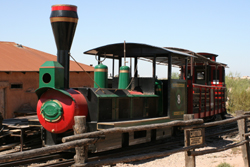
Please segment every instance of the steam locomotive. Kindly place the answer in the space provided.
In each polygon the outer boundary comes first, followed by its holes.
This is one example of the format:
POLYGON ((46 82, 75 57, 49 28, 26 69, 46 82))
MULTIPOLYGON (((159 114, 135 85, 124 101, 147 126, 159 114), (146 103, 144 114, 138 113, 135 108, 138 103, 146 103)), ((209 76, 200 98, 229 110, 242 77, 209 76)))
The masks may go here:
MULTIPOLYGON (((94 75, 94 87, 69 88, 69 54, 78 19, 77 11, 77 7, 72 5, 53 5, 50 19, 57 47, 57 61, 47 61, 41 67, 39 73, 39 88, 35 91, 38 97, 37 110, 37 115, 41 124, 46 130, 44 133, 47 145, 57 143, 57 137, 70 131, 74 123, 74 116, 82 115, 87 117, 87 131, 94 131, 117 127, 127 127, 132 126, 166 122, 183 118, 183 114, 194 114, 196 118, 212 118, 217 115, 222 115, 226 113, 225 103, 226 99, 225 78, 225 70, 226 64, 216 62, 217 55, 209 53, 197 53, 187 50, 178 48, 160 47, 145 44, 135 43, 119 43, 102 46, 84 52, 84 54, 89 54, 98 57, 98 64, 95 68, 94 75), (138 72, 138 59, 144 60, 152 62, 152 77, 139 77, 138 72), (168 65, 167 79, 157 79, 156 72, 156 64, 168 65), (108 79, 108 68, 99 60, 102 58, 108 58, 113 60, 112 73, 112 79, 108 79), (134 59, 134 72, 132 75, 130 67, 121 64, 126 58, 130 58, 134 59), (180 68, 180 74, 179 79, 172 79, 172 66, 176 66, 180 68), (119 77, 114 76, 115 59, 119 61, 119 77)), ((94 151, 101 151, 106 149, 117 148, 169 137, 173 132, 172 128, 156 129, 145 131, 140 131, 128 133, 114 134, 107 136, 105 141, 95 144, 94 151)))

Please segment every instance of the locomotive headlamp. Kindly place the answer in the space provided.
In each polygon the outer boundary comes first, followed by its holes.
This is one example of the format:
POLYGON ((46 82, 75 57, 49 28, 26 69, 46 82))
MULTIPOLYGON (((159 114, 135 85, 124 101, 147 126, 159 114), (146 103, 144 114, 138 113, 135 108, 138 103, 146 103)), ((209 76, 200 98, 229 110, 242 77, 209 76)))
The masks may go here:
POLYGON ((62 106, 58 100, 48 100, 44 102, 40 110, 42 112, 40 113, 45 120, 49 122, 54 122, 58 121, 61 117, 62 113, 62 106))

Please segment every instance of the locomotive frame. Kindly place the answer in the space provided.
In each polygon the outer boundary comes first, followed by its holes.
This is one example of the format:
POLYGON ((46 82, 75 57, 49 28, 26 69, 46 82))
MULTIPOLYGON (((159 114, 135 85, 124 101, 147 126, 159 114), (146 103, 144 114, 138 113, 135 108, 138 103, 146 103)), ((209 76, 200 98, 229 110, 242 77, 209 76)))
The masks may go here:
MULTIPOLYGON (((76 11, 76 6, 68 5, 52 5, 51 22, 58 51, 58 62, 46 62, 41 66, 39 74, 39 87, 36 91, 38 98, 37 113, 40 123, 46 130, 45 144, 56 144, 58 140, 58 136, 63 135, 71 129, 74 123, 74 116, 79 115, 85 115, 87 118, 87 131, 93 131, 117 127, 125 127, 157 123, 161 123, 169 121, 182 119, 184 114, 194 114, 196 118, 210 118, 218 114, 222 115, 226 113, 225 103, 226 99, 225 76, 225 70, 226 64, 216 62, 217 55, 209 53, 196 53, 188 50, 176 48, 158 47, 150 45, 137 43, 121 43, 106 45, 89 50, 83 53, 98 56, 98 68, 95 68, 95 87, 69 88, 69 54, 78 18, 76 11), (138 59, 141 59, 152 62, 153 77, 138 77, 138 59), (113 60, 112 73, 112 80, 107 81, 107 68, 99 65, 101 57, 109 58, 113 60), (164 64, 168 66, 167 80, 156 79, 156 64, 164 64), (126 57, 134 58, 134 69, 135 73, 129 77, 130 71, 128 67, 122 65, 122 59, 126 48, 126 57), (171 79, 172 66, 176 66, 180 67, 181 71, 180 79, 171 79), (119 77, 114 77, 114 64, 115 60, 119 60, 119 77), (128 76, 125 80, 120 78, 128 76), (122 88, 119 86, 123 84, 122 88)), ((169 137, 174 133, 172 128, 156 129, 148 131, 140 131, 128 133, 113 134, 107 137, 104 141, 91 146, 93 152, 97 152, 152 141, 169 137)))

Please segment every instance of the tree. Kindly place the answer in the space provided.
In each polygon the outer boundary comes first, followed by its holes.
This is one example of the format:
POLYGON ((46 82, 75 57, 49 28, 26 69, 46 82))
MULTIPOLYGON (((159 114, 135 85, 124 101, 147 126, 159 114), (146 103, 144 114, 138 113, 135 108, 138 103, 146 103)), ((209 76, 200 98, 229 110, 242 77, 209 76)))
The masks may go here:
POLYGON ((179 79, 179 73, 177 72, 172 72, 171 77, 171 79, 179 79))

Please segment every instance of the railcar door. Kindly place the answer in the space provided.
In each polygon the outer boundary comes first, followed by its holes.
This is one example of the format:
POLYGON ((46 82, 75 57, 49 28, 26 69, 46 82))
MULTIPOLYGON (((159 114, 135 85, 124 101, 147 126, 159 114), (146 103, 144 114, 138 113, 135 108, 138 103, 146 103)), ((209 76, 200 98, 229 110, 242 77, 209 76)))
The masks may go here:
POLYGON ((170 119, 183 119, 183 115, 187 113, 187 84, 186 80, 184 80, 172 79, 171 81, 170 102, 170 108, 169 106, 170 112, 170 119))

